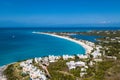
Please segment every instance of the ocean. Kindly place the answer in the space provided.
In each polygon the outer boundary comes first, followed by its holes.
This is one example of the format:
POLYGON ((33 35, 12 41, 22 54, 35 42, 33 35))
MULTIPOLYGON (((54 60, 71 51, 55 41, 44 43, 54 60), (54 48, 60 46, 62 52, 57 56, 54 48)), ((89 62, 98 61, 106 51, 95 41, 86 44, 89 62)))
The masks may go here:
MULTIPOLYGON (((49 31, 54 32, 69 32, 82 31, 99 30, 98 28, 93 29, 83 28, 59 28, 61 29, 55 28, 1 28, 0 31, 0 66, 2 66, 11 63, 19 61, 36 57, 41 57, 51 55, 60 55, 67 54, 71 55, 78 54, 83 54, 85 53, 85 49, 81 46, 80 46, 76 43, 63 39, 55 37, 54 37, 47 35, 39 34, 35 34, 31 33, 34 31, 47 32, 49 31)), ((103 30, 105 29, 101 28, 101 30, 103 30)), ((112 28, 111 30, 113 30, 112 28)))

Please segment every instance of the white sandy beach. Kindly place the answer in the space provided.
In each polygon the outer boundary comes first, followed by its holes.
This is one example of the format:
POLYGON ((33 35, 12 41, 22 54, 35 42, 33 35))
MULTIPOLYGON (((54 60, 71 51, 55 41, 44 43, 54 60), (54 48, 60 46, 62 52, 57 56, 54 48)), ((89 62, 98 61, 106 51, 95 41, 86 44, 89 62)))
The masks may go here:
POLYGON ((84 43, 79 40, 76 40, 65 36, 61 36, 54 34, 47 33, 41 32, 31 32, 34 33, 39 34, 43 34, 52 36, 64 39, 74 42, 84 47, 86 52, 85 51, 86 54, 92 52, 90 51, 94 49, 90 46, 84 43))

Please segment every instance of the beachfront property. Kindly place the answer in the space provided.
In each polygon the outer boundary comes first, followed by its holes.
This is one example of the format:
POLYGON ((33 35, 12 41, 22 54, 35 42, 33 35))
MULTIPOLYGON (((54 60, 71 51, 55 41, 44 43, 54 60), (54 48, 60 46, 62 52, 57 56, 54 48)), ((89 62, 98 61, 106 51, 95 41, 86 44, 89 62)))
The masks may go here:
POLYGON ((47 77, 45 76, 45 72, 44 72, 39 69, 36 68, 38 67, 33 66, 32 63, 32 59, 30 60, 28 60, 20 63, 20 65, 23 69, 21 70, 23 70, 23 74, 29 74, 30 78, 30 79, 35 80, 47 80, 47 77))
MULTIPOLYGON (((29 74, 29 75, 32 80, 37 79, 35 80, 40 79, 46 80, 47 79, 46 74, 45 72, 47 71, 49 75, 50 76, 49 72, 45 66, 48 66, 49 68, 49 64, 52 63, 56 62, 60 59, 62 58, 64 60, 72 59, 73 61, 66 62, 66 64, 69 70, 74 69, 76 69, 76 67, 81 67, 80 71, 79 75, 80 73, 80 77, 82 77, 87 74, 87 70, 89 67, 87 66, 93 66, 95 63, 92 61, 91 61, 88 63, 87 63, 83 61, 76 61, 76 62, 74 61, 75 57, 75 55, 65 55, 59 56, 50 55, 42 58, 40 57, 37 58, 36 56, 33 60, 36 61, 34 62, 40 65, 38 66, 41 66, 44 70, 45 71, 41 71, 41 70, 36 68, 36 67, 32 65, 32 61, 33 63, 32 59, 30 60, 24 61, 26 62, 21 62, 20 65, 23 69, 23 73, 28 74, 29 74)), ((89 55, 91 51, 92 49, 93 51, 94 44, 90 42, 86 41, 81 41, 83 42, 85 43, 79 43, 81 44, 86 48, 87 52, 88 53, 84 55, 82 54, 77 54, 76 56, 80 59, 84 59, 82 60, 90 58, 89 55)), ((101 61, 101 60, 97 58, 101 56, 101 54, 99 48, 101 48, 97 46, 96 48, 91 54, 93 57, 94 61, 99 62, 97 61, 101 61)), ((80 42, 80 39, 79 41, 72 39, 68 37, 67 38, 63 36, 59 36, 54 33, 55 34, 43 33, 41 34, 45 34, 59 37, 67 39, 69 39, 78 43, 80 42)), ((36 33, 40 33, 38 32, 33 32, 36 33)))
POLYGON ((31 80, 47 80, 48 77, 47 76, 51 77, 50 76, 50 75, 46 67, 47 66, 49 66, 49 64, 55 62, 62 57, 59 56, 49 55, 50 56, 46 57, 40 58, 42 57, 36 58, 36 57, 33 59, 27 60, 23 62, 20 63, 20 67, 22 67, 23 73, 24 74, 29 74, 31 80), (39 64, 39 66, 40 66, 44 69, 42 70, 39 69, 33 65, 33 61, 34 59, 35 63, 39 64))
POLYGON ((71 62, 67 62, 66 65, 68 66, 69 70, 71 69, 75 69, 77 67, 82 67, 87 66, 85 64, 87 63, 80 61, 75 62, 73 61, 69 61, 71 62))
POLYGON ((85 59, 89 57, 88 55, 77 54, 77 56, 81 59, 85 59))
MULTIPOLYGON (((66 74, 70 76, 71 75, 76 76, 74 77, 78 77, 82 79, 83 77, 84 79, 86 75, 88 76, 90 75, 95 76, 95 72, 88 72, 91 71, 95 71, 99 69, 95 66, 99 66, 101 64, 105 64, 101 66, 106 66, 104 65, 108 63, 104 63, 105 61, 106 60, 117 61, 118 58, 114 55, 113 56, 107 55, 106 55, 104 51, 102 51, 100 50, 104 48, 101 45, 92 43, 88 41, 80 40, 75 39, 75 41, 81 41, 83 46, 86 48, 87 53, 83 55, 83 54, 70 55, 68 54, 60 56, 49 55, 45 57, 36 57, 33 59, 27 60, 20 63, 20 65, 22 68, 22 73, 24 74, 28 74, 31 80, 32 78, 32 80, 43 79, 43 80, 52 79, 54 77, 53 74, 54 73, 55 76, 57 72, 60 76, 61 74, 65 75, 66 74), (53 69, 53 72, 52 71, 53 69)), ((109 50, 109 47, 105 47, 106 50, 109 50)), ((52 35, 52 33, 48 33, 46 34, 52 35)), ((55 34, 54 32, 54 36, 58 36, 55 34)), ((68 40, 71 37, 67 37, 68 40)), ((76 79, 71 79, 74 80, 76 79)), ((64 38, 63 36, 62 38, 64 38)))
MULTIPOLYGON (((42 57, 36 58, 36 57, 33 59, 28 60, 20 63, 20 65, 22 68, 24 74, 29 74, 30 78, 33 80, 41 79, 46 80, 47 78, 46 73, 42 70, 41 70, 36 67, 31 64, 33 64, 33 60, 36 61, 34 62, 40 65, 38 66, 42 66, 42 68, 46 66, 50 67, 49 66, 49 64, 52 63, 56 62, 60 59, 62 58, 64 60, 73 59, 74 60, 75 58, 74 54, 73 56, 71 55, 67 55, 59 56, 49 55, 49 56, 41 58, 42 57)), ((79 61, 74 62, 76 61, 69 61, 70 62, 66 62, 66 64, 69 70, 74 69, 76 69, 76 67, 81 67, 80 73, 80 77, 82 77, 88 73, 86 72, 89 67, 88 66, 88 65, 93 66, 94 64, 93 60, 92 62, 91 60, 89 64, 85 63, 87 62, 79 61)), ((88 55, 87 53, 87 55, 83 55, 77 54, 77 57, 81 58, 79 59, 84 59, 89 58, 88 55)), ((94 59, 95 61, 96 61, 96 59, 94 59)), ((97 61, 101 61, 99 60, 97 60, 97 61)))
POLYGON ((64 55, 62 56, 63 60, 74 59, 75 57, 76 56, 68 55, 64 55))
POLYGON ((0 80, 120 80, 120 0, 0 0, 0 80))
POLYGON ((49 55, 48 57, 44 57, 44 58, 39 57, 34 59, 36 63, 41 63, 45 64, 45 63, 49 64, 50 61, 50 63, 55 62, 62 57, 60 56, 49 55))

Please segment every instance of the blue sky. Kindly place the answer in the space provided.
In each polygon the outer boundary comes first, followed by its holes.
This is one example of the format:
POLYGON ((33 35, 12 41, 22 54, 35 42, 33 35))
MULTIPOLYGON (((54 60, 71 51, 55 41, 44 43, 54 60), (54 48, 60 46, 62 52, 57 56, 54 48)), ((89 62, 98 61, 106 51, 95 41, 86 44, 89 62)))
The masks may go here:
POLYGON ((120 0, 0 0, 0 27, 8 27, 21 26, 25 27, 34 26, 38 27, 39 26, 59 25, 63 25, 86 24, 86 25, 89 24, 95 25, 93 24, 98 24, 102 25, 107 24, 111 25, 118 24, 120 23, 120 0))

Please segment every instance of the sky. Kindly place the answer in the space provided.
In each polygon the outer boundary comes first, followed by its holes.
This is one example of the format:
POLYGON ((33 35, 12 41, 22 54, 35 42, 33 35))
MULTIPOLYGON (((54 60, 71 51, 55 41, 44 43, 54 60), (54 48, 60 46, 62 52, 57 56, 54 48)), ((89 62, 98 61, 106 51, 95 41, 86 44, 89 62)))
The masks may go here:
POLYGON ((120 22, 120 0, 0 0, 0 27, 32 27, 30 26, 38 27, 42 26, 67 25, 105 25, 114 25, 119 26, 120 22))

